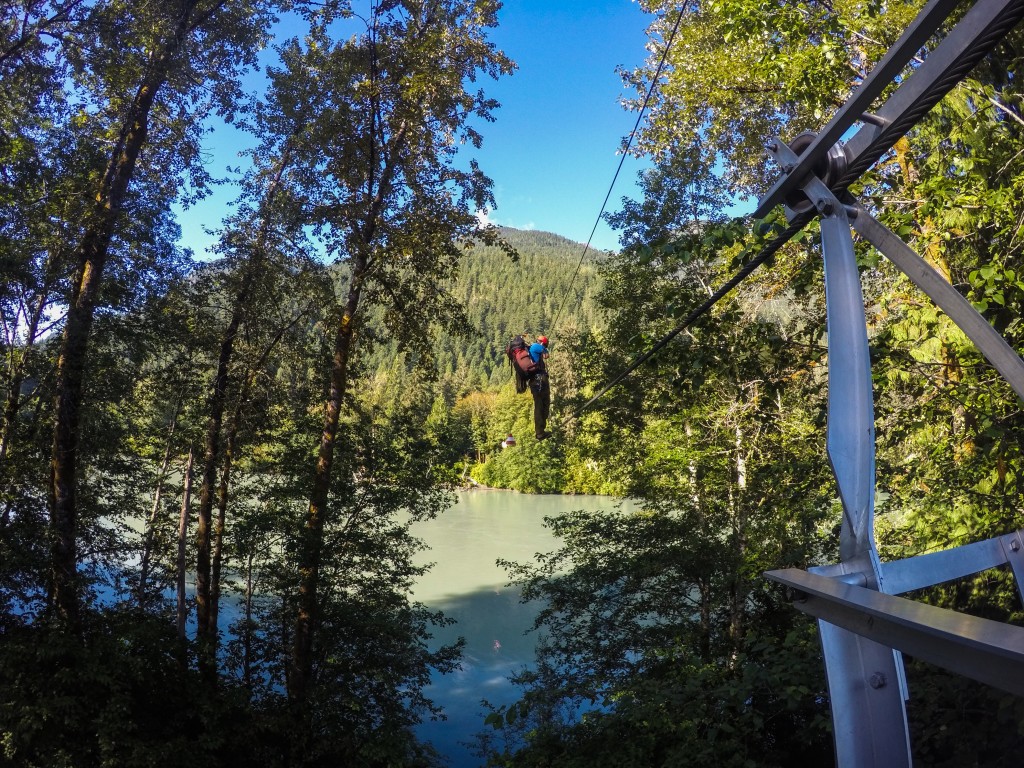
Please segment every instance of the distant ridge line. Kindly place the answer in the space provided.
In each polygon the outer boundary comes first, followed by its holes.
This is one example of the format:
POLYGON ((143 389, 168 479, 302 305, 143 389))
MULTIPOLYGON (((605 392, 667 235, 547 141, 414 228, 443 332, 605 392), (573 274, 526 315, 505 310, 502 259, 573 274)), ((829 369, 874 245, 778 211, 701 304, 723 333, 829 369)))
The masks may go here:
MULTIPOLYGON (((564 246, 582 247, 584 243, 551 231, 536 229, 525 229, 500 225, 495 225, 500 232, 505 236, 511 233, 513 238, 522 237, 533 243, 541 242, 544 238, 554 238, 557 242, 552 244, 564 246)), ((600 255, 614 253, 614 251, 605 250, 591 247, 590 250, 600 255)))

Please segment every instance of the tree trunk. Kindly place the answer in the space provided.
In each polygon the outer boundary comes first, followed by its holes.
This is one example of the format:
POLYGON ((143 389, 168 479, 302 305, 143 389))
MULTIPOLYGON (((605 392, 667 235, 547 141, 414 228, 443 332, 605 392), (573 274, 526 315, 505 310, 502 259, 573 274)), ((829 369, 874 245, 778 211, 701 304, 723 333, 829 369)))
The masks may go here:
POLYGON ((254 276, 249 270, 236 299, 230 321, 222 339, 217 369, 209 403, 209 417, 205 446, 197 530, 196 596, 198 629, 197 636, 199 647, 199 665, 204 677, 208 680, 216 677, 216 661, 212 658, 213 644, 210 633, 211 617, 211 534, 212 512, 216 481, 216 466, 219 453, 220 437, 230 365, 235 341, 254 276))
MULTIPOLYGON (((339 319, 335 340, 329 392, 325 408, 323 427, 308 510, 299 545, 297 611, 291 661, 287 684, 289 701, 295 709, 306 703, 313 672, 313 641, 318 619, 318 592, 323 539, 340 415, 347 386, 348 366, 354 340, 354 324, 364 282, 368 273, 379 220, 388 200, 409 127, 402 121, 385 144, 378 143, 378 124, 382 119, 379 105, 374 101, 370 108, 371 126, 367 134, 370 144, 364 215, 352 223, 352 275, 346 303, 339 319)), ((371 61, 371 79, 376 77, 375 61, 371 61)), ((376 88, 370 88, 371 100, 376 100, 376 88)))
POLYGON ((24 338, 25 342, 21 347, 18 359, 12 360, 8 382, 8 389, 3 414, 2 428, 0 428, 0 465, 5 464, 14 435, 18 412, 21 406, 21 390, 24 380, 29 358, 34 351, 44 308, 46 304, 44 295, 41 291, 31 312, 27 313, 24 338))
POLYGON ((7 459, 13 442, 18 421, 18 414, 23 404, 21 394, 29 359, 34 350, 45 305, 45 291, 41 291, 34 306, 26 319, 25 342, 18 356, 11 361, 7 392, 0 431, 0 475, 3 479, 4 510, 0 520, 0 531, 8 527, 14 505, 14 490, 16 483, 16 473, 9 465, 7 459))
POLYGON ((747 591, 745 571, 744 567, 747 554, 746 506, 747 468, 746 454, 744 448, 746 435, 738 422, 734 428, 735 448, 735 494, 733 498, 733 530, 736 567, 732 578, 729 629, 731 648, 729 666, 733 667, 737 661, 745 629, 747 591))
POLYGON ((50 496, 51 518, 51 601, 60 619, 73 631, 79 631, 77 522, 78 440, 89 336, 104 269, 117 219, 123 208, 137 159, 147 137, 149 116, 156 97, 186 37, 197 0, 184 0, 172 35, 154 56, 128 110, 85 223, 82 239, 71 260, 77 265, 57 367, 55 418, 51 466, 50 496))
POLYGON ((300 313, 287 325, 280 328, 254 364, 241 389, 233 412, 230 419, 220 485, 217 494, 218 513, 216 522, 213 526, 209 606, 207 630, 214 657, 219 643, 218 629, 222 563, 223 559, 223 539, 226 523, 226 512, 229 500, 231 476, 234 458, 237 454, 237 439, 243 408, 248 404, 258 371, 262 368, 270 354, 283 337, 287 330, 294 326, 309 310, 300 313))
POLYGON ((168 471, 172 452, 172 440, 176 426, 176 421, 180 406, 180 402, 175 404, 175 409, 169 424, 167 442, 161 467, 158 473, 153 502, 144 535, 144 543, 141 557, 139 585, 137 598, 140 606, 146 606, 146 592, 155 531, 162 495, 163 483, 168 471))
POLYGON ((255 553, 252 549, 247 556, 246 565, 246 586, 244 600, 244 624, 242 630, 243 658, 243 684, 246 691, 251 695, 253 688, 253 621, 252 617, 253 613, 254 579, 253 574, 255 553))
MULTIPOLYGON (((221 432, 235 342, 263 262, 263 254, 269 229, 269 207, 280 188, 280 182, 290 161, 290 151, 286 146, 278 163, 278 167, 263 199, 261 228, 251 253, 244 264, 241 282, 233 304, 231 318, 222 338, 217 368, 208 405, 208 423, 205 447, 199 510, 198 514, 196 590, 200 668, 207 680, 216 679, 217 611, 215 590, 219 590, 219 563, 217 577, 213 574, 212 539, 213 535, 212 512, 217 483, 216 470, 219 459, 221 432)), ((227 484, 225 480, 221 484, 226 505, 227 484)), ((223 510, 221 510, 218 525, 223 526, 223 510)), ((229 471, 230 461, 228 457, 225 471, 229 471)))
POLYGON ((708 582, 702 579, 698 579, 696 585, 699 601, 700 635, 699 646, 702 660, 710 660, 711 656, 712 621, 712 608, 711 599, 712 591, 708 582))
POLYGON ((213 531, 211 577, 210 606, 208 616, 208 634, 215 657, 219 640, 218 629, 221 588, 221 575, 223 556, 223 539, 226 521, 226 513, 229 496, 232 466, 237 446, 237 438, 241 407, 246 398, 242 397, 239 402, 232 417, 227 439, 220 485, 218 491, 218 512, 213 531))
POLYGON ((362 252, 354 260, 352 278, 346 304, 338 324, 335 340, 329 395, 325 407, 323 426, 311 496, 300 544, 298 573, 299 579, 297 613, 293 643, 292 660, 288 683, 288 695, 293 704, 305 702, 312 676, 313 638, 318 618, 318 591, 323 537, 340 416, 347 385, 347 371, 354 338, 354 319, 359 306, 362 286, 368 267, 368 257, 362 252))
POLYGON ((179 523, 177 557, 177 631, 179 639, 183 641, 186 639, 187 604, 186 587, 187 561, 186 555, 189 512, 191 497, 193 474, 193 452, 190 446, 184 474, 184 482, 182 502, 179 523))

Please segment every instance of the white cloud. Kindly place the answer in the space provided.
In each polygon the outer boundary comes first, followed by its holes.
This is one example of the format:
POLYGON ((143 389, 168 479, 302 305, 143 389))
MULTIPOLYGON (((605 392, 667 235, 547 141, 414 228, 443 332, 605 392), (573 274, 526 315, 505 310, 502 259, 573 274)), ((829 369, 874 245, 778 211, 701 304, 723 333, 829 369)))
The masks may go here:
POLYGON ((537 225, 535 221, 531 219, 524 223, 513 222, 497 218, 493 216, 493 211, 488 208, 483 210, 478 210, 475 214, 479 223, 483 226, 491 225, 508 227, 521 230, 532 231, 537 229, 537 225))

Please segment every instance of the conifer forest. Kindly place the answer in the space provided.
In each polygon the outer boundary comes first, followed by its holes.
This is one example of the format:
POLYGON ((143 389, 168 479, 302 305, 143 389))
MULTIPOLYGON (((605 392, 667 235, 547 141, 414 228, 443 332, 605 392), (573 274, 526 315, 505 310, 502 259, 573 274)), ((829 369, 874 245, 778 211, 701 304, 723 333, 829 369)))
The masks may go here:
MULTIPOLYGON (((820 236, 813 224, 705 316, 587 409, 582 405, 727 280, 785 223, 733 214, 764 194, 776 176, 766 142, 821 128, 912 21, 924 1, 824 0, 638 0, 649 19, 647 63, 621 72, 627 111, 657 82, 630 151, 646 161, 637 196, 615 200, 606 216, 621 238, 616 252, 590 250, 559 235, 488 225, 495 183, 471 157, 502 110, 487 90, 517 66, 493 41, 500 0, 9 0, 0 5, 0 766, 89 768, 439 766, 445 763, 414 727, 445 714, 426 689, 432 677, 458 670, 463 647, 429 642, 450 619, 412 596, 423 546, 410 527, 451 511, 457 490, 475 485, 527 493, 598 494, 630 500, 620 513, 579 511, 547 520, 560 545, 528 562, 502 562, 525 600, 538 600, 536 663, 513 674, 518 698, 479 717, 478 764, 492 768, 698 766, 779 768, 834 765, 832 718, 817 628, 763 572, 836 561, 842 511, 825 447, 828 356, 820 236), (214 253, 202 258, 181 244, 180 211, 200 206, 224 181, 203 157, 215 121, 253 136, 239 192, 223 220, 209 220, 214 253), (535 440, 531 396, 516 393, 504 345, 516 333, 550 336, 551 439, 535 440)), ((872 356, 877 458, 877 543, 883 559, 936 551, 1024 528, 1024 415, 1020 400, 944 313, 864 241, 856 244, 872 356)), ((1017 28, 858 182, 855 194, 965 296, 1019 353, 1024 347, 1024 32, 1017 28)), ((915 766, 1018 766, 1024 741, 1024 700, 906 657, 915 766)), ((1017 625, 1024 617, 1010 574, 991 570, 913 596, 925 602, 1017 625)))

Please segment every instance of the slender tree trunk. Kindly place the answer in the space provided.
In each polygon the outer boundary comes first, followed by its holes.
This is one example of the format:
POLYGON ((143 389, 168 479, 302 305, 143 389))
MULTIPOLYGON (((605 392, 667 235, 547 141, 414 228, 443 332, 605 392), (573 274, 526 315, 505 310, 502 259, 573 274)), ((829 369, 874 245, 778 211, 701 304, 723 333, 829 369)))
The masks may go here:
POLYGON ((169 426, 165 452, 154 491, 154 497, 149 517, 146 524, 143 549, 141 557, 138 596, 138 601, 141 607, 146 604, 146 593, 156 525, 162 496, 163 484, 169 468, 172 451, 172 440, 176 426, 176 422, 180 407, 180 400, 175 406, 169 426))
POLYGON ((17 359, 11 361, 8 383, 8 389, 3 414, 2 428, 0 428, 0 465, 5 464, 14 436, 14 432, 17 421, 17 415, 21 406, 21 388, 24 381, 29 359, 34 350, 45 305, 45 296, 41 292, 32 308, 27 314, 24 338, 25 342, 17 359))
POLYGON ((324 421, 310 501, 300 545, 298 574, 299 580, 297 615, 288 690, 289 697, 294 705, 305 702, 312 676, 313 638, 318 618, 318 590, 324 529, 340 416, 347 385, 348 365, 354 339, 354 321, 361 295, 362 283, 367 271, 368 260, 365 254, 359 254, 354 261, 352 280, 347 298, 336 332, 329 394, 325 407, 324 421))
MULTIPOLYGON (((406 139, 408 125, 401 121, 388 142, 379 142, 380 105, 376 102, 377 90, 371 86, 370 128, 366 133, 369 144, 366 189, 366 211, 360 222, 353 222, 353 239, 352 276, 346 303, 339 319, 335 340, 330 383, 309 506, 300 541, 298 557, 298 599, 291 662, 287 684, 290 703, 296 708, 306 703, 313 672, 313 642, 319 614, 318 595, 323 538, 340 415, 347 386, 348 366, 354 340, 354 324, 361 296, 362 287, 370 266, 370 257, 376 238, 378 222, 387 203, 406 139)), ((371 81, 377 77, 375 50, 371 62, 371 81)))
MULTIPOLYGON (((212 539, 213 533, 212 513, 217 484, 216 472, 220 449, 221 433, 235 342, 264 260, 263 255, 270 226, 269 207, 280 188, 281 179, 290 161, 290 150, 286 147, 282 154, 275 174, 264 197, 261 228, 252 252, 244 264, 241 284, 235 297, 230 320, 222 338, 217 368, 208 405, 208 424, 206 436, 199 509, 198 513, 196 590, 200 668, 207 680, 216 679, 217 610, 215 590, 219 590, 219 574, 215 577, 213 573, 212 539)), ((226 504, 226 481, 222 485, 226 504)), ((230 457, 225 465, 230 468, 230 457)))
POLYGON ((237 439, 242 417, 242 410, 248 405, 256 377, 271 353, 287 331, 297 323, 309 310, 301 311, 288 325, 280 327, 264 351, 254 363, 242 387, 229 422, 224 461, 217 497, 217 517, 212 534, 212 544, 209 609, 208 614, 208 636, 215 656, 219 640, 218 627, 221 590, 221 575, 223 556, 223 540, 226 523, 226 513, 229 500, 232 468, 237 451, 237 439))
MULTIPOLYGON (((8 474, 4 489, 4 507, 3 512, 0 516, 0 532, 10 524, 12 515, 17 501, 15 490, 17 483, 16 475, 8 474)), ((35 395, 35 404, 24 440, 26 444, 33 444, 37 438, 41 421, 40 415, 44 404, 44 397, 35 395)), ((45 389, 45 378, 36 388, 41 390, 45 389)), ((26 403, 21 403, 20 409, 26 403)))
POLYGON ((248 397, 242 396, 232 416, 227 439, 220 485, 218 491, 218 511, 213 531, 211 573, 210 604, 208 618, 208 632, 215 656, 219 640, 218 627, 221 590, 221 576, 223 557, 223 540, 226 521, 226 512, 228 504, 233 461, 237 447, 237 437, 241 406, 248 397))
POLYGON ((230 320, 222 340, 217 369, 209 403, 209 418, 205 446, 199 509, 197 519, 197 545, 196 592, 200 670, 208 681, 216 677, 216 668, 210 631, 211 617, 211 547, 212 511, 215 493, 216 473, 226 393, 229 381, 229 370, 235 341, 254 276, 248 269, 248 274, 236 299, 230 320))
POLYGON ((193 452, 190 446, 184 474, 184 482, 182 502, 179 520, 177 559, 177 631, 179 639, 183 641, 186 639, 187 605, 186 585, 187 565, 187 538, 193 477, 193 452))
MULTIPOLYGON (((0 465, 6 464, 6 460, 13 437, 17 414, 21 404, 21 390, 24 380, 24 371, 19 363, 11 372, 8 382, 8 392, 4 408, 2 430, 0 434, 0 465)), ((29 350, 25 350, 26 355, 29 350)))
POLYGON ((77 522, 78 438, 89 335, 115 225, 124 205, 136 162, 147 137, 150 113, 156 97, 186 37, 197 0, 183 0, 172 34, 155 54, 130 106, 96 193, 91 212, 87 217, 83 237, 71 260, 77 265, 57 367, 55 421, 51 466, 50 498, 51 516, 51 600, 59 618, 74 631, 79 631, 77 522))
POLYGON ((712 616, 711 593, 710 584, 702 580, 698 580, 697 586, 699 601, 699 611, 701 631, 699 645, 701 652, 701 659, 710 660, 711 656, 712 616))
POLYGON ((249 551, 246 562, 246 586, 244 600, 244 623, 242 632, 243 654, 243 683, 246 690, 251 695, 253 688, 253 625, 254 565, 255 551, 249 551))
POLYGON ((735 482, 736 490, 733 502, 733 534, 735 542, 735 562, 737 567, 732 579, 729 633, 731 643, 730 666, 734 665, 738 658, 745 628, 746 603, 747 591, 743 568, 747 552, 746 510, 747 465, 745 447, 745 433, 738 422, 734 429, 735 443, 735 482))
POLYGON ((45 291, 40 293, 31 311, 27 312, 25 336, 25 342, 18 356, 12 359, 9 371, 8 385, 0 429, 0 477, 2 477, 2 497, 4 501, 4 510, 0 519, 0 530, 7 528, 10 523, 14 502, 14 488, 16 484, 16 472, 9 465, 7 459, 13 442, 18 421, 18 415, 23 403, 21 394, 29 359, 34 350, 45 303, 45 291))

